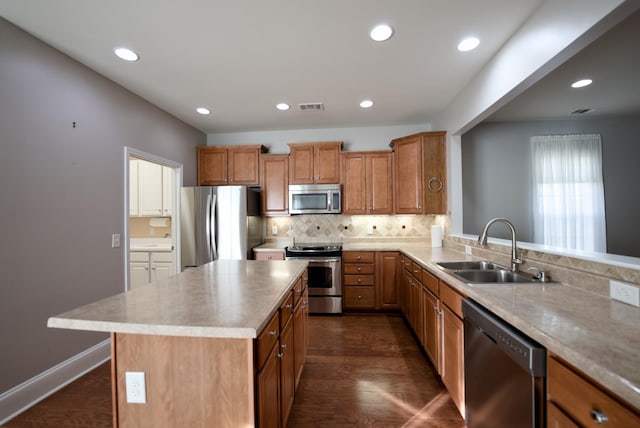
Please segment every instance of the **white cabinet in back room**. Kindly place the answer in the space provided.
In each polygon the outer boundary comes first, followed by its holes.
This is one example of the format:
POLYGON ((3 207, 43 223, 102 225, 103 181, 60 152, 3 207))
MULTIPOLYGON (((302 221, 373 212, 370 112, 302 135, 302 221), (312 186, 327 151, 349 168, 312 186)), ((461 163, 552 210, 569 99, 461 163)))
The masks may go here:
POLYGON ((138 286, 166 278, 175 274, 174 251, 157 252, 133 251, 130 254, 130 288, 132 289, 138 286))
POLYGON ((172 168, 139 159, 130 159, 129 168, 130 216, 172 216, 173 204, 173 193, 174 173, 172 168))

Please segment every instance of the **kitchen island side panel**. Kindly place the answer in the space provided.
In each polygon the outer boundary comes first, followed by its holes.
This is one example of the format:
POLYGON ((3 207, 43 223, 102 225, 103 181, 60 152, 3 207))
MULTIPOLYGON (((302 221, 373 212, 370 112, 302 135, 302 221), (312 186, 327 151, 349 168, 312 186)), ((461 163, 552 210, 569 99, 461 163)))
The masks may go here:
POLYGON ((114 361, 114 427, 120 428, 137 427, 186 427, 235 426, 242 427, 255 425, 254 400, 253 341, 249 339, 205 338, 114 333, 112 342, 114 361), (145 372, 146 400, 145 404, 127 403, 125 377, 125 372, 145 372))

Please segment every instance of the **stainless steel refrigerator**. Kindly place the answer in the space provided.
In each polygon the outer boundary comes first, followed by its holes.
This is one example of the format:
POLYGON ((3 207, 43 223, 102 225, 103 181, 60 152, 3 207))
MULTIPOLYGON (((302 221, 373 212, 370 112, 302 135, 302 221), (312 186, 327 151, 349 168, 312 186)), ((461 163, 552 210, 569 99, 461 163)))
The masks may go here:
POLYGON ((181 192, 181 269, 198 266, 214 260, 244 260, 251 259, 252 248, 263 243, 264 229, 264 219, 260 214, 260 189, 243 186, 201 186, 197 187, 182 187, 181 192))

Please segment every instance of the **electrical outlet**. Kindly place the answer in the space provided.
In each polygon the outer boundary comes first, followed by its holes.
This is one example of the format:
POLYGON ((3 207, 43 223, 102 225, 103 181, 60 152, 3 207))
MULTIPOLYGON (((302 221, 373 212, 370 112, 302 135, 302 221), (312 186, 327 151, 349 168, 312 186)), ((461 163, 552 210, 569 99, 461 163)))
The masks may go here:
POLYGON ((272 226, 271 231, 272 235, 276 235, 278 234, 278 230, 277 226, 272 226))
POLYGON ((112 244, 111 242, 112 248, 116 248, 120 247, 120 234, 112 234, 112 244))
POLYGON ((374 226, 372 225, 368 225, 367 228, 367 233, 368 235, 372 235, 373 233, 374 226))
POLYGON ((472 247, 468 245, 463 246, 465 247, 465 254, 468 255, 472 255, 472 247))
POLYGON ((126 397, 127 403, 139 403, 143 404, 146 403, 145 372, 125 372, 126 397))
POLYGON ((632 285, 616 281, 610 280, 610 297, 615 300, 635 306, 640 308, 640 288, 632 285))

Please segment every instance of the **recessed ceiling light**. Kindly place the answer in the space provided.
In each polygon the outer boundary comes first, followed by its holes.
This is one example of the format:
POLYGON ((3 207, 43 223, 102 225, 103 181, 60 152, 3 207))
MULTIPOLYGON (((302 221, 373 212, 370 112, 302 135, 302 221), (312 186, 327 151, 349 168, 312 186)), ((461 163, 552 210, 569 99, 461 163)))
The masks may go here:
POLYGON ((114 53, 120 58, 126 61, 131 61, 129 62, 137 61, 139 58, 138 54, 131 50, 127 48, 121 47, 114 49, 114 53))
POLYGON ((202 115, 208 115, 212 112, 207 108, 203 107, 200 107, 196 109, 197 113, 201 114, 202 115))
POLYGON ((579 88, 587 86, 593 83, 591 79, 581 79, 583 80, 579 80, 571 84, 571 87, 574 88, 579 88))
POLYGON ((290 106, 288 104, 284 103, 280 103, 276 105, 276 108, 281 111, 284 111, 289 110, 290 106))
POLYGON ((372 40, 380 42, 388 40, 393 34, 393 29, 389 25, 385 24, 379 24, 374 27, 370 32, 370 36, 372 40))
POLYGON ((369 108, 373 106, 374 104, 374 102, 370 100, 364 100, 360 102, 360 107, 365 108, 369 108))
POLYGON ((474 49, 478 46, 480 42, 478 38, 474 37, 469 37, 464 39, 458 44, 457 49, 460 51, 464 52, 469 51, 474 49))

